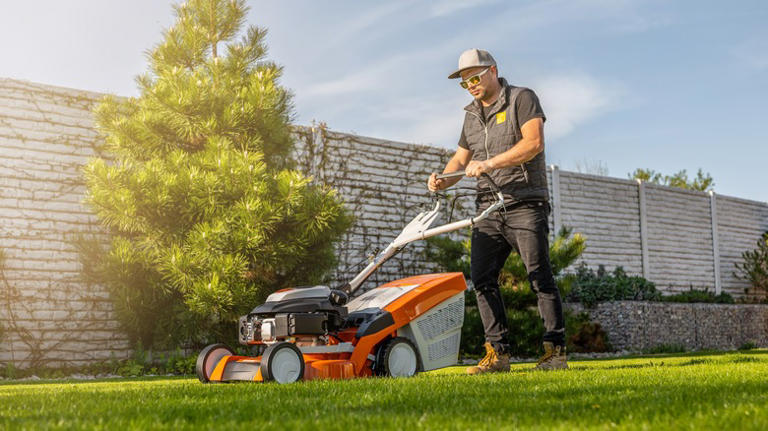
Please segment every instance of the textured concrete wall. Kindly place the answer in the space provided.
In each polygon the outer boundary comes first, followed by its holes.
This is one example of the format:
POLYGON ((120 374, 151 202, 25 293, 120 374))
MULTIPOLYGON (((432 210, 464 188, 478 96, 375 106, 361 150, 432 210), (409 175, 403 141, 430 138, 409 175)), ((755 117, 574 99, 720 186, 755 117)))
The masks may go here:
POLYGON ((748 283, 736 277, 734 264, 742 261, 741 255, 744 251, 754 249, 761 234, 768 230, 768 203, 759 202, 645 183, 641 185, 634 181, 569 172, 559 172, 560 197, 553 202, 554 211, 560 211, 561 223, 587 236, 587 248, 580 260, 593 268, 603 263, 609 270, 616 266, 623 266, 627 272, 647 276, 662 292, 672 293, 696 288, 716 292, 717 288, 738 298, 744 297, 748 283), (647 255, 643 258, 643 244, 647 255), (644 211, 640 201, 644 201, 644 211))
POLYGON ((697 287, 707 287, 714 291, 714 270, 712 232, 710 213, 710 199, 706 194, 652 185, 648 185, 646 189, 648 196, 647 202, 649 247, 651 280, 670 291, 674 291, 688 289, 691 285, 697 287))
POLYGON ((610 269, 616 266, 623 266, 627 272, 642 274, 640 231, 640 214, 638 204, 637 184, 631 181, 605 177, 586 175, 570 172, 560 172, 560 178, 562 223, 587 237, 587 248, 582 256, 582 261, 591 266, 604 265, 610 269))
MULTIPOLYGON (((335 278, 340 285, 349 280, 368 264, 367 258, 374 255, 391 242, 408 222, 420 212, 432 208, 432 199, 426 188, 426 179, 432 171, 442 169, 450 155, 446 150, 428 146, 401 143, 328 131, 323 133, 320 129, 300 128, 297 136, 307 132, 310 136, 298 140, 297 157, 300 167, 318 180, 331 185, 338 190, 356 219, 356 223, 339 244, 338 251, 340 262, 335 278)), ((392 279, 433 271, 435 266, 420 255, 424 242, 419 242, 407 248, 372 275, 365 287, 371 287, 392 279)), ((434 225, 447 221, 447 208, 443 207, 442 217, 434 225)), ((464 216, 466 212, 459 209, 454 213, 453 218, 464 216)), ((470 180, 463 180, 461 186, 471 186, 470 180)), ((464 199, 465 207, 472 202, 464 199)))
POLYGON ((691 350, 702 349, 736 349, 747 343, 754 343, 762 348, 768 346, 768 305, 758 304, 689 304, 630 301, 603 302, 590 309, 584 307, 580 304, 566 304, 574 312, 588 311, 592 321, 600 323, 615 349, 636 351, 666 345, 679 345, 691 350))
MULTIPOLYGON (((84 284, 80 278, 78 258, 71 241, 79 232, 99 232, 98 222, 82 202, 85 191, 80 169, 94 153, 97 137, 90 109, 102 95, 8 79, 0 79, 0 248, 7 255, 5 278, 0 281, 0 348, 0 362, 17 361, 26 358, 75 365, 129 354, 129 345, 118 330, 105 289, 84 284)), ((645 269, 662 290, 713 287, 715 266, 709 195, 646 185, 646 231, 641 233, 640 191, 634 181, 557 171, 559 198, 549 223, 569 226, 586 235, 588 247, 582 259, 589 265, 624 266, 629 272, 641 274, 645 269), (648 250, 648 264, 643 264, 642 236, 648 250)), ((366 262, 366 258, 390 242, 407 222, 430 202, 424 183, 429 172, 442 169, 451 153, 443 149, 297 127, 299 167, 319 180, 338 187, 358 221, 338 247, 340 262, 335 278, 339 283, 350 279, 366 262)), ((733 276, 733 263, 741 260, 742 251, 753 248, 760 233, 768 228, 768 204, 716 195, 719 267, 723 290, 739 295, 747 285, 733 276)), ((373 275, 369 285, 435 269, 420 254, 423 244, 416 243, 373 275)), ((454 215, 454 220, 465 216, 473 210, 472 198, 465 198, 454 215)), ((473 182, 465 180, 459 184, 469 187, 473 182)), ((554 194, 554 181, 550 181, 550 191, 554 194)))
POLYGON ((742 280, 737 279, 734 275, 734 264, 743 262, 742 253, 746 250, 755 249, 757 240, 763 232, 768 231, 768 207, 765 203, 759 204, 752 201, 725 196, 716 196, 716 212, 718 239, 718 247, 720 262, 720 271, 723 290, 729 292, 740 293, 748 285, 742 280))
POLYGON ((80 278, 78 256, 72 245, 73 238, 80 232, 99 232, 96 217, 81 203, 86 190, 81 175, 81 168, 94 153, 93 146, 97 138, 90 112, 91 107, 100 95, 96 94, 5 79, 0 79, 0 247, 7 258, 0 283, 0 362, 12 361, 22 366, 48 364, 73 366, 108 359, 112 356, 124 357, 129 353, 127 340, 117 329, 107 292, 101 287, 84 284, 80 278))

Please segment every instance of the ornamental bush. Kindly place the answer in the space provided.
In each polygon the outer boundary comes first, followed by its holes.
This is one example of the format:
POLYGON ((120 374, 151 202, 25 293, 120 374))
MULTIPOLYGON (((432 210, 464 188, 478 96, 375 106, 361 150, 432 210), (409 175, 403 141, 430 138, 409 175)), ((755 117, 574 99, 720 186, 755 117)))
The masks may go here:
POLYGON ((691 303, 712 303, 731 304, 735 303, 734 298, 726 292, 715 294, 707 289, 699 290, 692 287, 687 291, 681 292, 676 294, 663 296, 662 300, 666 302, 691 303))
POLYGON ((742 262, 735 264, 737 270, 735 276, 749 282, 752 287, 745 289, 745 293, 754 300, 768 300, 768 231, 765 231, 758 240, 755 249, 746 251, 742 253, 742 262))
POLYGON ((586 307, 591 307, 602 301, 630 300, 647 301, 661 301, 661 293, 656 289, 655 284, 639 276, 628 276, 622 267, 616 267, 610 274, 601 264, 595 272, 584 264, 577 267, 572 289, 565 300, 572 302, 582 302, 586 307))
POLYGON ((247 10, 244 0, 190 0, 175 7, 176 23, 165 32, 163 40, 148 52, 149 70, 137 79, 141 96, 127 99, 106 96, 95 110, 97 128, 104 135, 103 158, 93 160, 84 168, 88 190, 87 201, 111 235, 108 244, 84 238, 80 242, 86 279, 108 287, 118 317, 130 338, 148 348, 200 345, 213 340, 234 340, 237 316, 248 311, 274 290, 293 285, 319 283, 335 265, 334 244, 351 222, 336 191, 292 169, 291 94, 278 83, 282 68, 265 59, 264 30, 253 26, 243 30, 247 10))

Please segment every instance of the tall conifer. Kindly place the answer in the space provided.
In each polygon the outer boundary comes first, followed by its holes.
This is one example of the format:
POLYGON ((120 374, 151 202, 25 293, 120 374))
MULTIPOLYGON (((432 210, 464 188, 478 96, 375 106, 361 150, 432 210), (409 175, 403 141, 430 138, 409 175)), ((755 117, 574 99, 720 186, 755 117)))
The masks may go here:
POLYGON ((164 33, 163 41, 148 52, 149 70, 137 79, 141 96, 128 99, 106 97, 96 109, 97 126, 104 136, 104 150, 111 160, 95 159, 85 169, 90 204, 112 235, 108 251, 83 247, 89 257, 86 273, 110 289, 118 316, 130 336, 147 347, 206 342, 227 332, 234 336, 236 317, 252 308, 270 292, 286 286, 319 282, 335 264, 333 245, 350 223, 340 198, 335 192, 292 169, 291 94, 277 83, 282 69, 266 59, 265 31, 251 26, 243 32, 247 10, 244 0, 190 0, 175 7, 176 23, 164 33))

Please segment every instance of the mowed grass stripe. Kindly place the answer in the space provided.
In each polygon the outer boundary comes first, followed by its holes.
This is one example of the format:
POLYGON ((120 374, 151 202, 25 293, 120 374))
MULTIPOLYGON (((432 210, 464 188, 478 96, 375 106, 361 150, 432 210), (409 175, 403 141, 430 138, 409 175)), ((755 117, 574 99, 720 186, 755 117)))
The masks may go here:
POLYGON ((466 429, 768 429, 768 351, 754 351, 750 353, 583 361, 571 361, 572 370, 544 373, 530 371, 532 364, 515 364, 511 373, 467 377, 460 366, 423 374, 411 379, 362 379, 346 381, 317 381, 286 385, 241 383, 204 385, 191 378, 149 378, 92 382, 19 383, 7 382, 0 384, 0 425, 9 429, 209 429, 217 428, 264 429, 466 429))

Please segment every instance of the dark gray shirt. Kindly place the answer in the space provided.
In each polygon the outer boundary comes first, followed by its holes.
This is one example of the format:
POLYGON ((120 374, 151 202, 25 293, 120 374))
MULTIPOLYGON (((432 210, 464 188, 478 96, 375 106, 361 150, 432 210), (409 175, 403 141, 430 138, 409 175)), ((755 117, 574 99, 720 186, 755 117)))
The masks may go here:
MULTIPOLYGON (((482 107, 480 102, 474 101, 465 107, 466 113, 459 146, 472 152, 472 160, 479 161, 487 160, 508 150, 518 143, 522 138, 521 126, 531 119, 538 118, 546 119, 536 94, 528 88, 509 85, 504 78, 498 79, 502 87, 502 91, 495 103, 487 107, 482 107)), ((494 182, 500 186, 509 202, 528 200, 548 200, 545 157, 543 151, 530 160, 518 166, 511 166, 497 169, 488 173, 494 182)), ((478 187, 481 191, 489 187, 485 178, 478 178, 478 187)))
MULTIPOLYGON (((518 120, 517 124, 521 127, 528 121, 535 118, 541 118, 546 122, 546 118, 537 96, 532 90, 526 88, 521 91, 516 100, 516 109, 518 120)), ((470 150, 463 129, 457 146, 470 150)), ((483 116, 487 117, 493 106, 485 107, 480 104, 481 111, 483 116)), ((510 147, 516 143, 517 142, 511 142, 510 147)))

